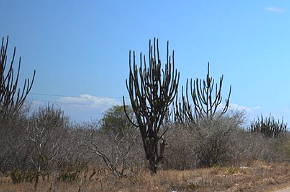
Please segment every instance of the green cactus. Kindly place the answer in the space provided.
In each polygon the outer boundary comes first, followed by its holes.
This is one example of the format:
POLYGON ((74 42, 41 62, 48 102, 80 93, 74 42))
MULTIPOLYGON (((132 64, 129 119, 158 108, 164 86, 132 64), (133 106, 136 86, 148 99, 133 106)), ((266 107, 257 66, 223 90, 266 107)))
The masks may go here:
POLYGON ((255 121, 251 123, 250 127, 247 129, 252 133, 262 133, 264 136, 272 138, 276 138, 282 136, 287 130, 287 124, 284 123, 282 119, 281 123, 279 120, 274 120, 276 119, 272 116, 266 117, 261 116, 261 118, 259 118, 255 121))

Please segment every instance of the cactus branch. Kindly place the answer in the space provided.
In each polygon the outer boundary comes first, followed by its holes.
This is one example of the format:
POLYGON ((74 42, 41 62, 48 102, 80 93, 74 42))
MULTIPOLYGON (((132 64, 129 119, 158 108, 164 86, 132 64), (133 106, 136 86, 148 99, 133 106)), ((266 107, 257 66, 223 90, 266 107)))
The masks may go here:
MULTIPOLYGON (((135 52, 129 51, 129 77, 126 81, 126 86, 130 99, 132 108, 134 112, 136 120, 136 124, 130 120, 133 125, 139 128, 141 135, 146 156, 146 158, 149 162, 152 173, 156 173, 158 163, 162 160, 165 143, 163 136, 166 132, 168 130, 162 126, 164 122, 170 105, 173 101, 177 93, 179 79, 180 73, 175 69, 174 60, 174 50, 170 56, 169 53, 169 44, 167 41, 167 56, 166 63, 164 68, 161 67, 161 63, 158 40, 154 38, 153 43, 149 40, 149 54, 148 63, 147 65, 145 57, 141 52, 140 57, 140 64, 138 68, 136 61, 135 52)), ((125 106, 125 102, 123 98, 124 107, 125 106)))

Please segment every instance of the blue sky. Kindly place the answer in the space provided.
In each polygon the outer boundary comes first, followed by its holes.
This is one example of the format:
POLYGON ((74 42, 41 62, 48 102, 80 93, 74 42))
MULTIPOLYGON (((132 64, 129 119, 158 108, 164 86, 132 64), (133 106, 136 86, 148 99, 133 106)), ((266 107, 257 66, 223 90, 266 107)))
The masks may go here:
POLYGON ((155 37, 159 37, 161 52, 165 53, 166 41, 170 40, 170 47, 175 50, 175 63, 181 74, 181 86, 187 78, 205 77, 207 62, 210 61, 213 75, 216 79, 224 73, 224 89, 225 93, 232 84, 232 97, 231 101, 236 108, 244 109, 250 118, 263 113, 282 117, 289 123, 290 119, 290 24, 290 2, 285 0, 209 0, 203 1, 137 0, 100 0, 96 1, 90 0, 0 0, 0 36, 10 35, 10 48, 17 46, 17 55, 22 57, 22 77, 26 77, 32 74, 34 68, 37 72, 35 84, 29 98, 31 103, 36 106, 50 102, 62 107, 73 120, 87 120, 99 118, 102 112, 113 104, 119 104, 123 95, 127 95, 125 81, 128 75, 128 53, 130 49, 147 53, 148 39, 155 37))

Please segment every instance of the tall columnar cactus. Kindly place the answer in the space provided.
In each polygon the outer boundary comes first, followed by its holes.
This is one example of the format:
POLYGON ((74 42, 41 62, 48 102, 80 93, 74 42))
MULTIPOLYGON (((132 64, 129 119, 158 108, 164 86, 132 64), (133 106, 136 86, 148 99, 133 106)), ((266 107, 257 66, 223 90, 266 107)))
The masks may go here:
POLYGON ((176 99, 175 106, 175 117, 177 121, 186 121, 195 122, 199 119, 207 118, 210 119, 214 118, 218 114, 219 117, 224 114, 228 109, 230 100, 231 90, 231 86, 227 98, 225 102, 224 106, 222 106, 222 96, 223 74, 216 84, 214 80, 210 75, 210 66, 208 62, 208 69, 207 74, 205 79, 187 80, 186 85, 185 92, 182 87, 182 91, 181 102, 176 99))
MULTIPOLYGON (((149 61, 148 65, 144 55, 140 54, 140 67, 137 66, 135 56, 135 52, 129 52, 129 78, 126 82, 126 84, 130 99, 132 108, 135 114, 136 122, 130 121, 133 125, 139 128, 142 139, 146 157, 149 163, 149 167, 152 173, 156 173, 158 164, 162 159, 165 146, 165 141, 163 135, 166 133, 167 129, 162 126, 164 122, 170 105, 174 99, 177 93, 180 73, 175 69, 174 62, 174 50, 171 57, 169 54, 169 44, 167 41, 167 59, 164 68, 161 67, 161 62, 159 53, 158 40, 154 38, 153 46, 150 39, 149 44, 149 61)), ((123 98, 124 105, 125 107, 125 102, 123 98)))
POLYGON ((260 119, 259 117, 256 121, 252 122, 249 128, 249 131, 253 133, 262 133, 264 136, 272 138, 276 138, 283 135, 287 130, 287 126, 283 121, 275 120, 275 118, 271 116, 267 117, 260 116, 262 117, 260 119))
POLYGON ((31 80, 27 78, 24 82, 24 85, 21 87, 18 86, 21 63, 21 57, 19 58, 18 65, 15 71, 14 64, 16 52, 16 46, 13 51, 12 57, 9 62, 7 57, 8 43, 8 36, 6 40, 3 37, 0 50, 0 118, 8 117, 6 116, 11 115, 15 115, 21 108, 24 102, 32 87, 34 80, 35 74, 35 70, 31 80))

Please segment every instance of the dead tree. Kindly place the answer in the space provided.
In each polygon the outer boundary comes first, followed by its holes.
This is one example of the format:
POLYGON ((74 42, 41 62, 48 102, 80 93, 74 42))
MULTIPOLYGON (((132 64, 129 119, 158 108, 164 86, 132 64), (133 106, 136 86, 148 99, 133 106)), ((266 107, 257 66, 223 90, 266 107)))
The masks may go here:
POLYGON ((54 108, 52 105, 48 105, 45 107, 41 107, 34 113, 32 115, 27 126, 26 135, 26 141, 29 146, 31 152, 30 159, 31 164, 35 173, 35 186, 37 186, 40 175, 41 176, 45 177, 46 174, 49 178, 49 172, 53 168, 53 163, 57 158, 62 148, 62 142, 67 132, 68 124, 68 118, 64 116, 63 110, 54 108))
POLYGON ((228 110, 230 100, 231 92, 231 86, 227 98, 224 105, 222 107, 222 96, 223 74, 219 80, 219 83, 215 83, 214 79, 210 75, 210 66, 208 62, 208 69, 206 79, 197 79, 193 81, 192 79, 186 81, 185 94, 182 87, 182 94, 181 101, 176 100, 174 109, 175 119, 177 121, 185 122, 186 121, 192 122, 196 122, 200 119, 208 118, 209 119, 213 119, 216 115, 221 116, 228 110))
POLYGON ((14 70, 14 64, 16 52, 16 47, 14 47, 12 57, 9 62, 8 59, 7 53, 8 47, 8 42, 9 40, 7 36, 6 41, 2 38, 0 53, 0 117, 3 118, 17 114, 20 110, 24 102, 32 87, 34 81, 35 73, 35 69, 31 80, 28 78, 24 80, 24 84, 20 89, 19 85, 19 78, 21 63, 21 56, 18 62, 18 67, 14 70))
POLYGON ((112 174, 118 177, 127 177, 127 171, 130 166, 130 162, 134 155, 133 149, 132 149, 137 142, 137 134, 128 132, 114 134, 105 133, 107 134, 101 133, 95 130, 91 130, 89 135, 86 138, 86 145, 89 151, 101 158, 104 163, 105 163, 106 167, 110 170, 112 174))
MULTIPOLYGON (((175 69, 174 62, 174 50, 171 57, 169 54, 169 44, 167 41, 167 60, 164 69, 161 68, 161 62, 159 53, 158 40, 154 38, 153 45, 151 44, 151 40, 149 40, 149 63, 147 66, 145 56, 140 53, 140 66, 138 67, 136 63, 135 52, 129 52, 129 79, 126 80, 126 87, 130 97, 131 105, 135 115, 136 123, 131 120, 131 123, 135 126, 139 128, 141 135, 146 157, 149 163, 149 167, 152 173, 156 173, 158 164, 163 158, 163 154, 165 146, 164 134, 166 133, 167 129, 162 126, 166 117, 170 105, 174 99, 177 93, 180 73, 175 69)), ((124 109, 125 111, 125 101, 123 97, 124 109)))

